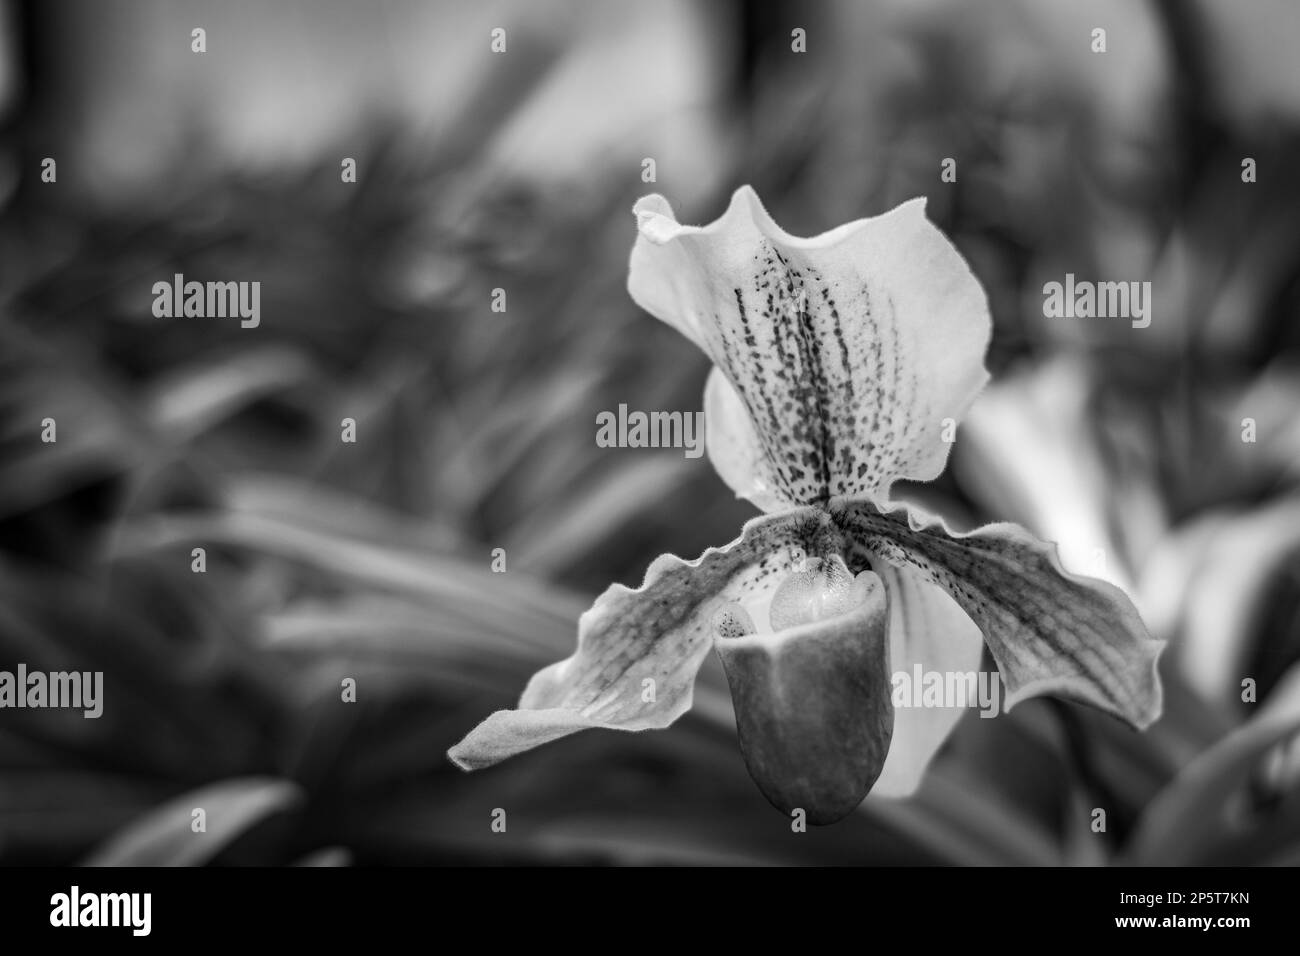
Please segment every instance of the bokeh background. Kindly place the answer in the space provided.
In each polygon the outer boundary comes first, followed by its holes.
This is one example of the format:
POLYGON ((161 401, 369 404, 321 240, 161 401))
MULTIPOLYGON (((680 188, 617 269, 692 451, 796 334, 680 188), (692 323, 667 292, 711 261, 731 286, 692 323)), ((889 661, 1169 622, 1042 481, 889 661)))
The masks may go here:
POLYGON ((2 1, 0 5, 0 668, 104 670, 106 710, 98 721, 59 711, 0 711, 0 863, 426 864, 437 863, 1295 864, 1300 861, 1300 366, 1300 58, 1300 8, 1288 0, 817 0, 813 3, 602 0, 382 0, 2 1), (481 717, 514 702, 531 672, 571 652, 577 616, 609 582, 635 583, 658 553, 694 554, 732 538, 753 509, 733 497, 703 457, 595 447, 595 414, 615 408, 698 410, 707 369, 703 355, 631 304, 624 287, 636 197, 662 191, 687 223, 711 220, 747 181, 788 231, 809 235, 922 194, 988 289, 996 325, 989 387, 962 428, 948 473, 908 494, 960 526, 1012 519, 1059 543, 1067 565, 1121 583, 1165 640, 1166 716, 1143 736, 1081 706, 1036 699, 993 721, 966 716, 913 799, 869 799, 843 824, 795 835, 747 779, 717 662, 701 672, 695 712, 660 734, 586 732, 475 775, 461 774, 442 755, 481 717), (262 282, 262 323, 153 318, 151 285, 174 275, 262 282), (1041 284, 1064 276, 1153 282, 1154 321, 1044 319, 1041 284), (190 833, 191 808, 206 808, 208 833, 190 833), (341 418, 357 419, 358 442, 340 443, 341 418), (358 183, 340 182, 342 158, 357 159, 358 183), (57 419, 57 444, 39 441, 43 418, 57 419), (194 546, 207 548, 207 573, 190 571, 194 546), (57 159, 57 183, 40 181, 42 158, 57 159), (489 829, 493 808, 508 810, 506 834, 489 829), (190 51, 192 28, 207 30, 207 53, 190 51), (507 289, 508 311, 489 310, 492 289, 507 289), (340 702, 343 678, 357 680, 357 702, 340 702), (957 182, 940 182, 943 159, 957 159, 957 182), (493 28, 506 29, 507 52, 490 52, 493 28), (507 573, 490 571, 494 548, 506 549, 507 573), (1243 158, 1256 159, 1257 182, 1242 182, 1243 158))

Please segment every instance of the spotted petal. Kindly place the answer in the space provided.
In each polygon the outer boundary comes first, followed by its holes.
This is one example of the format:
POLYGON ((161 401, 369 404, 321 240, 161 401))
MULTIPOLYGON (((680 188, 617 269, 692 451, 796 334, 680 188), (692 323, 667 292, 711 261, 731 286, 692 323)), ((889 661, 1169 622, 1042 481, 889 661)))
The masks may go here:
POLYGON ((990 524, 968 534, 954 534, 936 519, 921 519, 904 506, 883 506, 865 500, 832 502, 831 517, 845 530, 853 565, 873 556, 897 567, 909 568, 945 590, 980 629, 1003 677, 1006 709, 1031 696, 1050 695, 1072 699, 1108 711, 1140 729, 1155 721, 1161 711, 1161 689, 1155 663, 1164 642, 1152 640, 1127 594, 1110 583, 1065 573, 1054 549, 1014 524, 990 524))
POLYGON ((792 237, 774 223, 750 188, 740 188, 722 218, 705 227, 679 226, 667 201, 657 195, 644 198, 634 208, 640 230, 630 262, 629 292, 640 305, 690 338, 709 356, 726 381, 710 381, 710 458, 735 491, 769 510, 793 504, 820 504, 841 495, 884 496, 897 478, 932 479, 942 471, 948 454, 951 425, 959 420, 988 377, 982 363, 991 328, 985 294, 957 250, 924 216, 924 200, 912 200, 881 216, 854 221, 811 239, 792 237))
POLYGON ((690 709, 696 673, 714 642, 713 614, 729 603, 757 609, 766 605, 786 574, 807 557, 838 555, 842 538, 823 511, 799 508, 779 515, 758 517, 746 524, 739 538, 690 562, 665 554, 651 563, 642 586, 634 590, 617 584, 606 590, 580 619, 577 651, 569 658, 543 669, 530 680, 517 709, 494 712, 448 753, 450 759, 465 770, 478 769, 580 730, 596 727, 633 731, 666 727, 690 709))

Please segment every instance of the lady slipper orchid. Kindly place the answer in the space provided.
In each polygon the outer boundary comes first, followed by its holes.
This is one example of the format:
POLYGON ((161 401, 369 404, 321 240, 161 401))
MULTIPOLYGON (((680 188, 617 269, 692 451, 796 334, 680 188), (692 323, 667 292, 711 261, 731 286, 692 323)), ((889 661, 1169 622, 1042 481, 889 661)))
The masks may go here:
POLYGON ((1066 574, 1051 547, 1014 524, 993 524, 963 535, 905 505, 888 502, 894 481, 935 479, 945 467, 952 429, 989 378, 982 363, 992 328, 984 292, 958 252, 925 216, 923 199, 805 240, 780 230, 748 187, 743 187, 720 219, 705 227, 680 226, 663 197, 647 196, 634 207, 639 232, 630 260, 629 292, 636 302, 697 344, 714 363, 704 392, 709 460, 732 489, 767 513, 748 522, 735 540, 690 562, 666 554, 652 562, 639 589, 612 585, 579 620, 577 652, 532 677, 516 710, 494 712, 448 753, 457 766, 475 770, 582 729, 597 727, 634 731, 667 727, 690 708, 695 676, 711 647, 721 659, 733 700, 741 749, 751 775, 767 798, 783 812, 803 808, 810 822, 824 824, 844 817, 870 792, 907 795, 961 714, 960 709, 894 707, 890 671, 975 672, 986 644, 1005 684, 1005 707, 1034 695, 1057 695, 1101 708, 1142 729, 1160 714, 1161 692, 1155 664, 1162 645, 1149 637, 1129 598, 1112 584, 1066 574))

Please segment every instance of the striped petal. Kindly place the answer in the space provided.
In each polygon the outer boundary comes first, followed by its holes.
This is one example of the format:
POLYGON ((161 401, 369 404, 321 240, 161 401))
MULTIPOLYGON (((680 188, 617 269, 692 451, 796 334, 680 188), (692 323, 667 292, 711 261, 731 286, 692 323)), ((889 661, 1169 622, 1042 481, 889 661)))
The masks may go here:
POLYGON ((530 680, 517 709, 494 712, 447 754, 461 769, 476 770, 580 730, 595 727, 632 731, 667 727, 691 707, 695 676, 714 641, 713 615, 733 603, 753 614, 761 613, 789 572, 811 557, 838 555, 843 538, 824 512, 813 509, 798 509, 749 521, 738 539, 689 562, 667 554, 651 563, 642 586, 634 590, 617 584, 606 590, 580 619, 577 651, 569 658, 543 669, 530 680))
POLYGON ((705 227, 680 226, 662 196, 647 196, 634 207, 640 231, 630 259, 629 292, 644 309, 681 331, 708 355, 726 381, 710 381, 710 457, 735 491, 769 510, 794 504, 821 504, 842 495, 884 496, 897 478, 928 480, 940 474, 947 459, 946 420, 958 421, 988 378, 982 362, 991 332, 984 291, 952 244, 924 216, 924 200, 912 200, 879 217, 854 221, 809 240, 790 236, 774 223, 750 188, 742 187, 720 219, 705 227))
POLYGON ((1129 597, 1108 582, 1071 575, 1062 569, 1054 546, 1038 541, 1021 527, 1010 524, 991 524, 968 534, 953 534, 937 519, 920 520, 905 506, 882 506, 863 500, 834 502, 830 514, 848 538, 851 567, 873 556, 894 566, 911 569, 947 592, 979 627, 1001 673, 1006 690, 1004 705, 1008 709, 1029 696, 1050 695, 1072 699, 1105 710, 1141 729, 1153 722, 1161 711, 1161 689, 1155 663, 1164 643, 1150 638, 1129 597))

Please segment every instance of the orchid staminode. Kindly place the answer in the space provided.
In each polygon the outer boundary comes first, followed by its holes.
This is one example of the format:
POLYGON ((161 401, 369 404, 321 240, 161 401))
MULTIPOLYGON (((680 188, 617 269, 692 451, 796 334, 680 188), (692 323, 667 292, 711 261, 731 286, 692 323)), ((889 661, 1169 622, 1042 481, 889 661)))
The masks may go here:
POLYGON ((776 226, 751 188, 742 187, 722 217, 704 228, 679 225, 665 199, 649 195, 634 206, 638 234, 630 261, 629 292, 636 303, 695 342, 714 363, 705 388, 706 444, 711 464, 734 491, 768 513, 750 520, 736 539, 689 562, 667 554, 652 562, 639 589, 613 585, 580 617, 576 653, 534 675, 515 710, 494 712, 448 753, 457 766, 473 771, 584 728, 664 729, 690 708, 696 673, 711 649, 719 655, 733 696, 740 747, 751 775, 765 796, 784 813, 802 808, 811 823, 829 824, 851 812, 869 791, 892 797, 909 794, 962 712, 893 707, 890 673, 921 667, 943 673, 976 671, 986 644, 1005 684, 1006 708, 1034 695, 1055 695, 1102 708, 1141 730, 1161 712, 1158 651, 1125 592, 1110 584, 1065 573, 1052 547, 1013 524, 992 524, 962 535, 888 496, 896 480, 933 480, 945 468, 952 430, 989 378, 983 363, 991 332, 986 296, 960 254, 925 216, 923 199, 804 240, 776 226))

